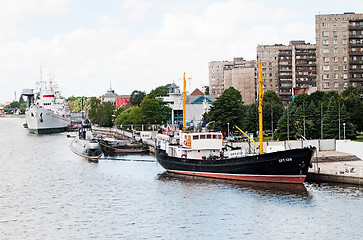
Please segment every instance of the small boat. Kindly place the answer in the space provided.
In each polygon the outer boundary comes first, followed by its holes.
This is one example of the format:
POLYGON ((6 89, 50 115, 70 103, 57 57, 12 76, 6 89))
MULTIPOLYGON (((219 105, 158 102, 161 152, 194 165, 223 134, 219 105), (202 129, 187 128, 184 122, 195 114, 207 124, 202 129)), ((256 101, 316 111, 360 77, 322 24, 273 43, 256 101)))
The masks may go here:
POLYGON ((70 145, 70 149, 75 153, 90 160, 94 161, 98 161, 98 159, 102 156, 103 152, 98 141, 93 135, 90 121, 86 118, 82 123, 77 135, 75 137, 72 141, 70 145))
MULTIPOLYGON (((157 161, 169 172, 196 176, 235 180, 262 182, 295 183, 304 183, 315 148, 311 146, 303 148, 263 153, 263 148, 262 135, 263 131, 262 126, 262 74, 259 75, 259 113, 260 117, 259 126, 259 133, 260 140, 258 145, 260 153, 248 154, 241 148, 223 145, 223 137, 221 132, 185 132, 185 118, 183 118, 183 131, 177 132, 172 135, 158 134, 155 145, 157 161)), ((185 73, 184 75, 183 104, 183 116, 185 116, 185 103, 186 99, 185 88, 185 73)), ((260 74, 261 72, 261 63, 259 62, 260 74)))
POLYGON ((107 138, 99 138, 99 142, 101 146, 101 147, 105 154, 114 154, 121 153, 119 154, 136 153, 144 153, 148 152, 148 149, 147 149, 143 146, 137 143, 128 143, 128 141, 122 140, 118 140, 114 138, 110 138, 106 137, 107 138))

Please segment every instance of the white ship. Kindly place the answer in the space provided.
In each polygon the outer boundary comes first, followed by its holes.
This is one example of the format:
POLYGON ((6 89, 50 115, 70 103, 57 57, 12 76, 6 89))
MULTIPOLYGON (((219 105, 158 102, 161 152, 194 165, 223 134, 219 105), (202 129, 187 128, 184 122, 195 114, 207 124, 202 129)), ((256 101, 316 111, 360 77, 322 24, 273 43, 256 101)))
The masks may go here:
POLYGON ((62 98, 58 87, 55 83, 54 85, 51 77, 49 82, 41 81, 37 82, 37 87, 34 93, 32 89, 23 89, 23 95, 27 97, 26 120, 27 125, 30 133, 40 134, 49 133, 64 132, 71 123, 70 112, 68 106, 65 102, 64 98, 62 98))

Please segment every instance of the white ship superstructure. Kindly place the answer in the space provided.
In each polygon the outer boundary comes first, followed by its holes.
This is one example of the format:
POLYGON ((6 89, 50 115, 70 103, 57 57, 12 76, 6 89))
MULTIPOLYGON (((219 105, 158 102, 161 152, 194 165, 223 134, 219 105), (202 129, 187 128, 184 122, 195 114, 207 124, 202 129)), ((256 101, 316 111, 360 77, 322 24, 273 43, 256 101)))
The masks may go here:
POLYGON ((41 81, 37 82, 37 88, 35 92, 33 92, 33 89, 23 89, 23 95, 27 97, 26 120, 28 127, 30 133, 41 134, 46 133, 50 133, 61 132, 66 131, 71 122, 69 109, 65 101, 61 96, 58 86, 50 79, 49 82, 41 81))

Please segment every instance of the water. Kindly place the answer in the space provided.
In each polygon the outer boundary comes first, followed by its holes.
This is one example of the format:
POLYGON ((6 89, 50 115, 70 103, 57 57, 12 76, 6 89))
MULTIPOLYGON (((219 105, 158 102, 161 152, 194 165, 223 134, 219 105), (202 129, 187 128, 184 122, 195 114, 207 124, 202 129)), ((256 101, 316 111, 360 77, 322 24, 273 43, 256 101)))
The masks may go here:
POLYGON ((118 156, 118 160, 105 158, 97 163, 89 162, 70 151, 69 146, 71 139, 66 139, 66 134, 38 135, 29 134, 22 126, 24 119, 13 119, 1 118, 0 126, 0 239, 340 239, 363 239, 363 192, 360 186, 307 183, 303 185, 263 184, 200 179, 167 174, 151 155, 118 156))

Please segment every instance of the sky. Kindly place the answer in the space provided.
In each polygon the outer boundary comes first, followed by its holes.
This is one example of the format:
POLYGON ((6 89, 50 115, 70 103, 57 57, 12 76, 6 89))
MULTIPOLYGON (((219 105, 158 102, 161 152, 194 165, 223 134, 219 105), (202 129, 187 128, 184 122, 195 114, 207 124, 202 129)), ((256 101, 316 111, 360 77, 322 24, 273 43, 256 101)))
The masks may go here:
POLYGON ((187 87, 190 92, 197 88, 208 85, 208 63, 212 61, 232 61, 234 57, 242 57, 248 60, 256 59, 256 45, 288 44, 289 40, 303 40, 315 44, 315 15, 350 12, 363 13, 363 1, 343 0, 296 1, 284 0, 129 0, 0 0, 0 103, 14 101, 15 93, 18 100, 23 88, 34 88, 39 79, 47 80, 53 75, 64 97, 77 96, 102 96, 112 86, 116 93, 122 95, 129 95, 135 90, 149 92, 157 87, 173 82, 181 86, 184 71, 188 79, 187 87))

